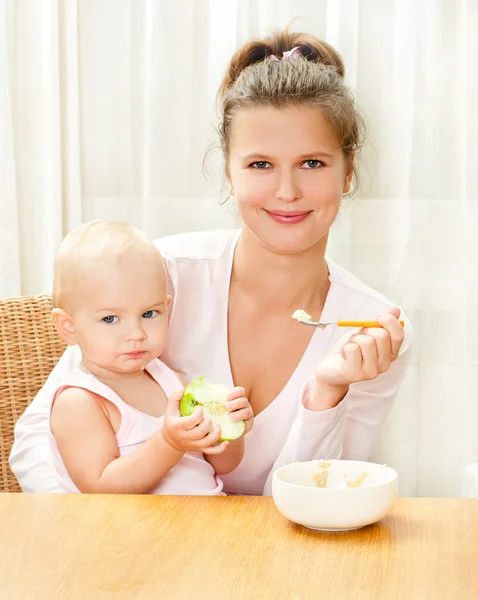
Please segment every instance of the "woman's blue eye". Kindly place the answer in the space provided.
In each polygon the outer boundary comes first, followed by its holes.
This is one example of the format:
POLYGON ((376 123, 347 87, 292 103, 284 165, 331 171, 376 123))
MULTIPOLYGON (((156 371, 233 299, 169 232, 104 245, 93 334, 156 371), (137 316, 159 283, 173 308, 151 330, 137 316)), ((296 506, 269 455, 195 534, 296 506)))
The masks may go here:
POLYGON ((256 161, 252 163, 251 166, 256 169, 265 169, 269 168, 270 164, 266 161, 256 161))
POLYGON ((159 313, 155 310, 149 310, 145 312, 142 314, 143 318, 150 319, 157 315, 159 313))
POLYGON ((105 323, 110 324, 114 323, 118 319, 116 316, 110 315, 111 316, 107 316, 102 319, 105 323))
POLYGON ((322 165, 321 161, 315 159, 312 159, 305 161, 304 166, 309 169, 315 169, 320 166, 322 166, 322 165))

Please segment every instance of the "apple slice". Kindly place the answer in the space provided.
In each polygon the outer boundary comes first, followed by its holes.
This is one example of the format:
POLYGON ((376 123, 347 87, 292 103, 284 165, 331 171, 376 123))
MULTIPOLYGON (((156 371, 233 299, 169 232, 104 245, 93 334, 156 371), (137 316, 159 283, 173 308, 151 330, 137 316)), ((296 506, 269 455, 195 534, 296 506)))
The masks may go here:
POLYGON ((181 416, 188 416, 194 413, 198 406, 201 406, 203 410, 203 415, 209 417, 214 424, 218 424, 221 428, 221 436, 218 441, 231 441, 240 437, 245 432, 245 425, 244 421, 232 421, 230 415, 225 406, 229 391, 223 384, 210 384, 206 382, 205 377, 201 377, 188 384, 180 401, 179 407, 181 416))

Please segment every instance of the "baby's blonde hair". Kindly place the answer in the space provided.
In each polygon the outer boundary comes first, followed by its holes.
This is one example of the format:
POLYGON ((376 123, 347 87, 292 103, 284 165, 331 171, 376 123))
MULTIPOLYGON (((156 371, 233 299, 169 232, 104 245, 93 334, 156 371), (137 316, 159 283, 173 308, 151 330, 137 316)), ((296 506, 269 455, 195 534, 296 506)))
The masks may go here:
POLYGON ((111 261, 120 261, 125 258, 140 254, 156 257, 164 265, 160 253, 152 241, 141 231, 125 222, 104 220, 95 220, 82 225, 74 229, 63 239, 55 259, 52 299, 53 308, 63 308, 68 309, 68 298, 73 287, 72 282, 77 278, 78 274, 87 274, 89 268, 100 262, 111 261))

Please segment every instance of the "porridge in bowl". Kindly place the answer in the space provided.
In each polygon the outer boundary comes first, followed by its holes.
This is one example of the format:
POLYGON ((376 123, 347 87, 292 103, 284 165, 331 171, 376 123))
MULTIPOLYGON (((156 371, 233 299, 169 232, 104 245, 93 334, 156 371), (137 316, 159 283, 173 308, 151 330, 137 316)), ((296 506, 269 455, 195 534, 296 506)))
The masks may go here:
POLYGON ((376 522, 385 516, 392 507, 398 494, 398 475, 394 470, 384 465, 360 461, 332 460, 316 460, 289 464, 275 471, 273 475, 272 492, 275 505, 282 514, 292 521, 310 528, 332 531, 355 529, 376 522))

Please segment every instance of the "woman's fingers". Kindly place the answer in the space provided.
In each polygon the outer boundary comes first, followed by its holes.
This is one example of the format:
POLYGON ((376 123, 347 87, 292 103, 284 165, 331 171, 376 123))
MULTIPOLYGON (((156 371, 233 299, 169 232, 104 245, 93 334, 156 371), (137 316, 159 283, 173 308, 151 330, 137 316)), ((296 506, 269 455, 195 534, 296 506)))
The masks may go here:
POLYGON ((360 333, 351 337, 348 343, 346 346, 353 344, 358 347, 361 358, 361 364, 358 366, 359 357, 357 352, 352 355, 354 369, 350 369, 350 375, 355 379, 361 376, 366 379, 370 379, 375 377, 379 374, 378 365, 379 362, 377 344, 373 334, 369 335, 365 333, 360 333))
POLYGON ((386 329, 381 329, 377 328, 374 334, 375 343, 377 348, 378 362, 378 373, 380 374, 388 370, 390 363, 397 357, 393 355, 391 337, 389 333, 386 329))
POLYGON ((363 358, 360 346, 356 343, 352 342, 347 342, 342 348, 341 353, 342 357, 346 362, 346 373, 342 373, 345 375, 348 382, 353 382, 359 380, 363 369, 363 358))
POLYGON ((366 328, 351 337, 341 350, 342 357, 347 361, 347 371, 351 379, 356 381, 372 379, 387 371, 391 364, 398 356, 404 337, 403 328, 397 319, 399 315, 398 309, 390 309, 392 311, 376 316, 383 328, 366 328))
POLYGON ((404 339, 404 329, 398 319, 400 312, 396 307, 387 312, 377 315, 376 319, 388 333, 390 337, 391 351, 391 360, 395 360, 398 356, 404 339))

